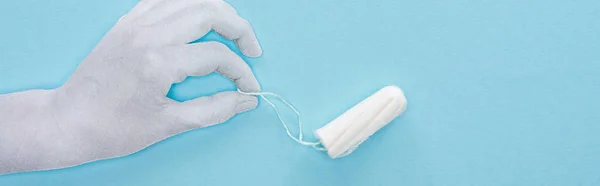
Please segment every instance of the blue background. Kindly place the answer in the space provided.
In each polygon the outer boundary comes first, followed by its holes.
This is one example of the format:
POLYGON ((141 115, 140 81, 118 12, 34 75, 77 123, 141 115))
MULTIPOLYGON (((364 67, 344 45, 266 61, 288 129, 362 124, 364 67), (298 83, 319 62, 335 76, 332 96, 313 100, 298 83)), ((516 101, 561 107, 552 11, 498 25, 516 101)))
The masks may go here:
MULTIPOLYGON (((343 1, 315 0, 229 0, 239 13, 253 24, 264 51, 263 57, 247 60, 261 83, 264 90, 280 94, 294 104, 304 116, 305 132, 309 134, 383 86, 394 83, 404 90, 409 102, 407 112, 360 146, 357 151, 345 158, 333 160, 321 153, 295 143, 287 137, 270 107, 263 101, 256 110, 237 116, 223 125, 188 132, 161 142, 133 155, 61 170, 15 174, 0 176, 0 185, 445 185, 600 185, 600 2, 592 0, 553 1, 541 0, 461 0, 451 1, 347 0, 343 1)), ((67 80, 70 74, 118 19, 136 4, 136 0, 58 1, 25 0, 11 1, 0 2, 0 94, 36 88, 56 88, 67 80)), ((179 101, 224 90, 235 90, 233 84, 221 76, 212 75, 204 78, 196 77, 174 87, 168 96, 179 101)), ((214 33, 201 40, 223 40, 214 33)), ((288 120, 293 119, 288 109, 288 120)))

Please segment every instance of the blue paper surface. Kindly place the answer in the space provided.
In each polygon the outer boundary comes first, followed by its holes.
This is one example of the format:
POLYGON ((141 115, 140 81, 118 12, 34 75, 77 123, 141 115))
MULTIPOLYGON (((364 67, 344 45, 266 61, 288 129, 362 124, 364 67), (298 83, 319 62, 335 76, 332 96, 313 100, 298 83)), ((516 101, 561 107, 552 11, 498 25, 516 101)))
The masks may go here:
MULTIPOLYGON (((265 54, 257 59, 247 59, 265 91, 278 93, 297 107, 304 117, 304 132, 312 139, 310 134, 383 86, 394 84, 404 89, 409 104, 407 112, 364 143, 348 157, 332 160, 323 153, 297 144, 288 138, 271 108, 262 101, 256 110, 238 116, 222 125, 188 132, 161 142, 130 156, 87 164, 67 169, 0 176, 0 185, 455 185, 600 185, 600 2, 592 0, 569 1, 473 0, 440 1, 356 0, 337 1, 319 0, 227 0, 240 14, 252 23, 265 54)), ((117 20, 138 2, 134 0, 79 1, 75 0, 44 1, 21 0, 0 2, 0 94, 36 88, 52 88, 60 86, 117 20)), ((178 100, 185 100, 223 90, 235 90, 233 84, 219 75, 201 78, 195 77, 175 86, 168 96, 178 100)), ((200 40, 225 40, 212 33, 200 40)), ((291 112, 287 109, 287 120, 294 121, 291 112)), ((231 41, 224 41, 234 49, 231 41)))

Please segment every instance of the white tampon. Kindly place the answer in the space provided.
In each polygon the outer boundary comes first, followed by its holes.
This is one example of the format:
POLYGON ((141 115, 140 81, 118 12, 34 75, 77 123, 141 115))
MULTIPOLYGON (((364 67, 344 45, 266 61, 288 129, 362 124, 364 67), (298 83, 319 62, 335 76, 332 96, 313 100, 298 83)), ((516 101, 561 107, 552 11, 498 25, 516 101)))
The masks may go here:
POLYGON ((320 142, 327 151, 328 155, 332 158, 337 158, 345 156, 352 152, 363 142, 380 129, 388 124, 406 110, 407 101, 402 90, 398 87, 393 85, 384 87, 366 99, 362 101, 332 121, 315 132, 316 137, 320 139, 320 142))
POLYGON ((331 158, 339 158, 347 155, 354 151, 358 146, 377 131, 382 128, 405 111, 407 102, 402 90, 396 86, 391 85, 383 88, 366 99, 356 105, 331 122, 316 131, 315 134, 320 140, 319 142, 308 142, 303 140, 302 129, 302 123, 300 119, 300 114, 292 105, 276 94, 267 92, 249 93, 238 90, 242 94, 259 96, 267 102, 274 109, 288 136, 300 144, 313 147, 317 150, 326 151, 331 158), (299 135, 296 137, 292 135, 289 128, 274 103, 265 96, 273 96, 279 99, 296 113, 298 117, 299 135), (318 147, 321 144, 324 148, 318 147))

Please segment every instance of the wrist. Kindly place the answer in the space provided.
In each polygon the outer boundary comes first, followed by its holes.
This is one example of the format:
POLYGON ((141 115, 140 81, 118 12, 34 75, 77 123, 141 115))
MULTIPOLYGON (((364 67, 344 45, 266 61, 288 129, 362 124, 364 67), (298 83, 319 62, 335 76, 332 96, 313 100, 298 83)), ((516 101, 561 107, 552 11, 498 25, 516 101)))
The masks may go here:
POLYGON ((29 91, 17 92, 8 94, 0 95, 0 114, 5 121, 15 121, 27 119, 29 115, 44 115, 48 114, 48 107, 53 104, 54 98, 54 90, 27 90, 29 91))

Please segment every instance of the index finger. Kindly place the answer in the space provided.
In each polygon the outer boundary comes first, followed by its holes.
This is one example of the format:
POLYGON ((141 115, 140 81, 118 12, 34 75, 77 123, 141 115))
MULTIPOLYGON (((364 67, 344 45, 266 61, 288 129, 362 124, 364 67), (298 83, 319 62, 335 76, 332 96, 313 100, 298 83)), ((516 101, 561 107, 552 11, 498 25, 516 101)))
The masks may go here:
POLYGON ((215 72, 219 73, 234 82, 239 89, 248 92, 259 92, 260 88, 259 84, 250 68, 243 59, 228 48, 224 44, 217 42, 205 42, 180 46, 166 47, 159 53, 161 57, 160 63, 171 63, 173 68, 167 70, 170 77, 174 78, 173 82, 177 83, 183 81, 188 76, 203 76, 215 72))
MULTIPOLYGON (((212 29, 224 37, 235 41, 238 47, 244 55, 251 57, 257 57, 262 54, 262 50, 259 44, 258 40, 252 27, 250 23, 245 19, 241 17, 237 14, 233 8, 226 8, 223 14, 215 19, 215 23, 212 29)), ((223 6, 229 6, 228 4, 223 6)))

